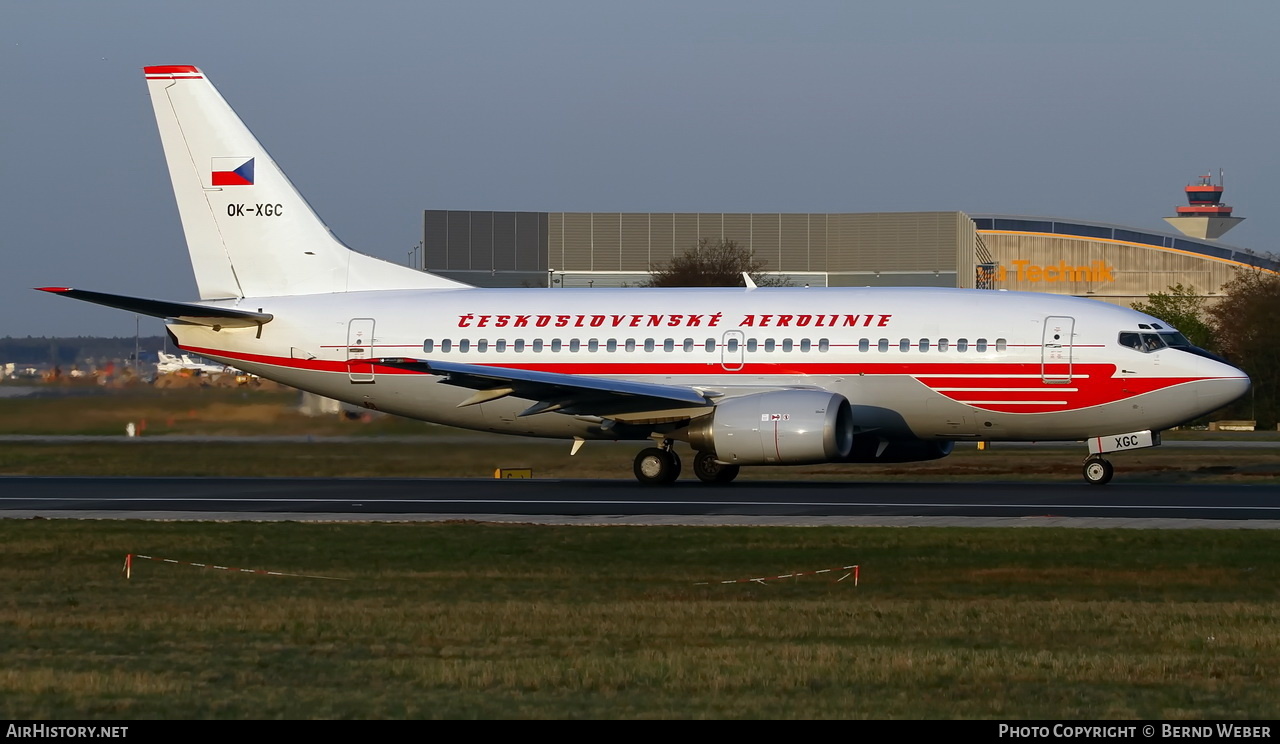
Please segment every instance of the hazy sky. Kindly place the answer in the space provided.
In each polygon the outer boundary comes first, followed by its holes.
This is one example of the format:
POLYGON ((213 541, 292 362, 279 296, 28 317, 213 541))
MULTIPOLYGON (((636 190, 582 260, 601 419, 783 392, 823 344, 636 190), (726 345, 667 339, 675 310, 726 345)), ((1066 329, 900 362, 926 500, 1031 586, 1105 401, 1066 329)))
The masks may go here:
MULTIPOLYGON (((334 232, 358 250, 402 263, 421 237, 421 210, 833 212, 951 210, 1056 216, 1161 230, 1197 174, 1226 169, 1226 200, 1246 219, 1224 242, 1261 251, 1274 250, 1280 234, 1277 73, 1280 69, 1280 3, 1150 1, 790 2, 362 2, 237 0, 198 3, 0 0, 0 335, 134 335, 134 315, 32 292, 32 286, 58 285, 178 300, 195 299, 195 289, 141 69, 148 64, 200 65, 334 232)), ((144 320, 143 333, 160 333, 160 322, 144 320)))

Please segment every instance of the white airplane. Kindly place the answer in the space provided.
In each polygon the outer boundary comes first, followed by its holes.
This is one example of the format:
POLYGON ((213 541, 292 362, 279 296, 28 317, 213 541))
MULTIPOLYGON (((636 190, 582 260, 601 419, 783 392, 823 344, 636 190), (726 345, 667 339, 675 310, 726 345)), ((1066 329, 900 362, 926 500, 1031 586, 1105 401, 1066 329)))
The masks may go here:
POLYGON ((186 304, 50 286, 43 290, 164 319, 179 348, 266 378, 373 410, 475 430, 574 440, 571 455, 587 440, 652 440, 635 458, 634 474, 642 483, 671 483, 682 469, 674 444, 683 441, 694 449, 693 471, 703 482, 730 482, 741 466, 916 461, 947 456, 956 441, 1082 441, 1090 445, 1083 472, 1088 483, 1105 484, 1114 472, 1103 453, 1159 445, 1159 432, 1224 406, 1248 391, 1245 373, 1196 347, 1158 318, 1097 301, 1043 294, 932 288, 755 288, 689 289, 480 289, 351 251, 333 236, 205 76, 193 65, 145 67, 151 96, 201 300, 186 304))
POLYGON ((195 360, 188 354, 176 355, 157 350, 158 361, 156 365, 157 373, 163 374, 176 372, 182 370, 189 370, 206 374, 227 373, 230 369, 227 365, 219 364, 211 364, 195 360))

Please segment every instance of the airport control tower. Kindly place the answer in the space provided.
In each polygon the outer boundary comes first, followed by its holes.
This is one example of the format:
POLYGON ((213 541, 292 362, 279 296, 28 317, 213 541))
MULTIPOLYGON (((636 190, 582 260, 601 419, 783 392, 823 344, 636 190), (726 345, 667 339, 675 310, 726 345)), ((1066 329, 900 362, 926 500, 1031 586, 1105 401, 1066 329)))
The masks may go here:
POLYGON ((1185 189, 1188 205, 1176 207, 1176 216, 1163 218, 1167 222, 1186 235, 1203 239, 1218 239, 1245 218, 1232 216, 1232 207, 1222 203, 1221 198, 1224 188, 1220 171, 1219 184, 1213 184, 1211 174, 1201 176, 1198 184, 1187 185, 1185 189))

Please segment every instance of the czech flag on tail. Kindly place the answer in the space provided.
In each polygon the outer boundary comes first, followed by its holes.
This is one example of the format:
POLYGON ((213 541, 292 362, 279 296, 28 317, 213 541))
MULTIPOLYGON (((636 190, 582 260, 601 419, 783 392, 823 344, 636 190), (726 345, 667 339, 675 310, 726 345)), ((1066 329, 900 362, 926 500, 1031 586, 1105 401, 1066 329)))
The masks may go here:
POLYGON ((211 186, 241 186, 254 184, 254 158, 232 157, 212 157, 212 173, 211 186))

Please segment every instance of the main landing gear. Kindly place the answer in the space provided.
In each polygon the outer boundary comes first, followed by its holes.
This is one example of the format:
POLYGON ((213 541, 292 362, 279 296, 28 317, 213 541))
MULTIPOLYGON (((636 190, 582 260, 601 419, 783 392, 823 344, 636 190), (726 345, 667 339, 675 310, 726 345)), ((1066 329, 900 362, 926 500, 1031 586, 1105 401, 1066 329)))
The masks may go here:
POLYGON ((634 461, 633 470, 636 477, 643 484, 671 484, 679 477, 681 470, 681 460, 672 447, 670 440, 665 440, 661 448, 655 447, 645 448, 638 453, 634 461))
POLYGON ((720 484, 728 483, 735 479, 740 471, 740 467, 736 465, 720 464, 712 453, 706 452, 698 452, 694 458, 693 469, 696 476, 705 483, 720 484))
POLYGON ((1085 459, 1083 469, 1083 474, 1086 481, 1093 485, 1104 485, 1110 481, 1114 474, 1114 468, 1111 462, 1094 453, 1085 459))
MULTIPOLYGON (((682 470, 681 459, 674 450, 672 440, 664 440, 660 447, 645 448, 638 453, 634 461, 633 470, 636 477, 642 484, 659 485, 671 484, 676 481, 682 470)), ((694 456, 693 469, 696 476, 705 483, 721 484, 730 482, 736 478, 740 470, 739 466, 720 464, 712 453, 699 452, 694 456)))

